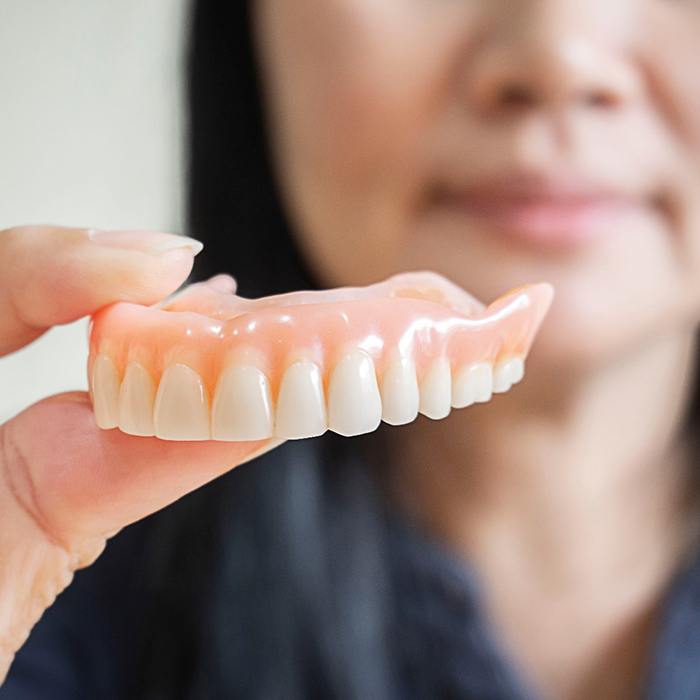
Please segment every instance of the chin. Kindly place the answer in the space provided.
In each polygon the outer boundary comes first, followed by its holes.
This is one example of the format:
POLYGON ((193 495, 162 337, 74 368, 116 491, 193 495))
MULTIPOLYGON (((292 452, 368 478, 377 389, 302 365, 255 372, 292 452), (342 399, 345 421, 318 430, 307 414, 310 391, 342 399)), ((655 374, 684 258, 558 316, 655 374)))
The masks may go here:
POLYGON ((672 238, 667 231, 645 223, 644 227, 603 236, 575 250, 552 252, 519 245, 487 228, 434 226, 417 227, 402 252, 400 266, 406 269, 431 269, 444 275, 487 304, 513 287, 529 283, 550 282, 555 288, 554 302, 533 345, 529 364, 561 371, 584 373, 632 356, 657 343, 662 336, 679 333, 678 305, 688 303, 683 271, 679 269, 672 238))
POLYGON ((575 318, 551 309, 535 340, 528 359, 528 368, 543 376, 552 375, 572 377, 584 376, 618 359, 626 346, 631 347, 634 343, 628 337, 627 341, 619 334, 611 333, 610 328, 604 327, 593 319, 575 318))
POLYGON ((632 361, 667 338, 677 335, 681 330, 673 320, 673 314, 662 306, 638 305, 628 302, 627 298, 599 295, 594 298, 584 295, 577 296, 563 286, 556 290, 555 300, 534 342, 528 361, 528 369, 544 377, 552 376, 567 380, 573 378, 583 378, 615 366, 621 366, 632 361))

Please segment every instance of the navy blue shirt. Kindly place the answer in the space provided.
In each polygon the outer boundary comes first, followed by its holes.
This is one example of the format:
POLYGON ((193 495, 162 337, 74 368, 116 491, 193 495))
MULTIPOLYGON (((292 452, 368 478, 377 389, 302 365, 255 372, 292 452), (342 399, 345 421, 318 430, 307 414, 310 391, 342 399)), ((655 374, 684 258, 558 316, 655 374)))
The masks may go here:
MULTIPOLYGON (((397 661, 401 686, 396 695, 404 700, 434 698, 493 700, 535 700, 536 696, 527 685, 515 665, 505 656, 483 615, 479 592, 474 575, 465 564, 440 543, 397 515, 390 518, 389 529, 392 575, 396 588, 397 661)), ((77 573, 73 584, 62 594, 35 627, 26 645, 20 650, 6 682, 0 690, 0 700, 75 700, 81 698, 125 700, 128 696, 129 681, 136 668, 136 642, 144 614, 139 578, 131 574, 144 567, 144 536, 148 521, 127 528, 110 542, 103 556, 91 567, 77 573)), ((660 626, 645 684, 646 700, 697 700, 700 696, 700 557, 678 574, 664 603, 660 626)))

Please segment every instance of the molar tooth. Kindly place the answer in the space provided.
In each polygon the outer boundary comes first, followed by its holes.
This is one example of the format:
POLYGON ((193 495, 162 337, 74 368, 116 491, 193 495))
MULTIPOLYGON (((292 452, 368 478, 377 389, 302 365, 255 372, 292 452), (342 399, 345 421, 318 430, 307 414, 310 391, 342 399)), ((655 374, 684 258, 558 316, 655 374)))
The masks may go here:
POLYGON ((119 390, 120 382, 118 370, 110 357, 103 353, 96 355, 93 365, 93 378, 92 382, 93 408, 97 425, 103 429, 111 429, 117 427, 119 422, 119 390))
POLYGON ((489 401, 493 389, 491 367, 489 363, 481 362, 462 367, 456 374, 453 389, 452 405, 456 408, 463 408, 477 402, 489 401))
POLYGON ((155 401, 154 415, 155 433, 158 437, 170 440, 210 440, 208 400, 204 386, 199 374, 187 365, 177 363, 167 367, 162 375, 155 401))
POLYGON ((119 426, 122 431, 128 434, 140 436, 154 436, 153 412, 155 391, 155 384, 149 372, 140 363, 132 362, 127 366, 119 394, 119 426))
POLYGON ((254 366, 241 364, 231 364, 220 376, 215 392, 212 409, 212 437, 217 440, 236 441, 258 440, 271 437, 273 433, 272 420, 272 405, 269 382, 264 373, 254 366))
POLYGON ((432 419, 440 419, 446 417, 451 411, 451 373, 450 364, 447 358, 442 357, 434 361, 424 378, 420 388, 420 413, 432 419))
POLYGON ((384 373, 381 384, 382 418, 387 424, 400 425, 412 422, 417 417, 419 406, 420 398, 414 365, 412 361, 406 358, 401 358, 400 362, 392 362, 384 373))
POLYGON ((336 433, 346 436, 358 435, 376 430, 381 420, 382 406, 373 360, 363 350, 355 350, 343 357, 333 370, 330 376, 328 394, 328 427, 336 433))
POLYGON ((280 438, 297 439, 318 436, 326 431, 327 424, 323 384, 320 369, 315 363, 308 361, 298 361, 288 367, 281 381, 277 402, 275 421, 275 436, 280 438))
POLYGON ((512 385, 518 382, 522 379, 524 372, 524 364, 522 358, 513 357, 500 362, 494 367, 493 382, 493 389, 494 393, 501 393, 510 389, 512 385))

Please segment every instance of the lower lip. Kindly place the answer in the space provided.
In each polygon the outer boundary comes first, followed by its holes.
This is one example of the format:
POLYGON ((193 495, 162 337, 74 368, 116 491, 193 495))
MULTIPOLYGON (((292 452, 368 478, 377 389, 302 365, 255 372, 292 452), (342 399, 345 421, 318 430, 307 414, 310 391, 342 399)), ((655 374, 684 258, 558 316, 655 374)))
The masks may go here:
POLYGON ((625 222, 629 223, 630 217, 640 213, 644 207, 641 203, 619 198, 605 198, 601 197, 571 200, 542 197, 517 202, 494 198, 484 201, 469 197, 448 197, 442 202, 449 210, 474 222, 479 222, 503 235, 541 247, 563 248, 584 245, 613 232, 625 222))

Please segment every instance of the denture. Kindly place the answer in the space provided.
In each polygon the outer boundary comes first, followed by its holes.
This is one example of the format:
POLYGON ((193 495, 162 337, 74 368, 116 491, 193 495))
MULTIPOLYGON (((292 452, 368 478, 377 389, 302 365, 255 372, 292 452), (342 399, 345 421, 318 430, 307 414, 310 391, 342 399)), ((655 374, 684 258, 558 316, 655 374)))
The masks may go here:
POLYGON ((198 282, 153 307, 117 302, 92 316, 88 370, 96 423, 101 428, 170 440, 204 440, 243 441, 269 438, 298 439, 317 436, 329 430, 348 437, 372 431, 383 421, 393 425, 407 424, 422 414, 432 419, 445 418, 452 409, 490 400, 493 394, 506 391, 523 378, 525 359, 554 294, 549 284, 526 285, 506 293, 487 307, 445 278, 432 272, 403 273, 367 287, 289 293, 256 299, 243 298, 218 285, 198 282))

